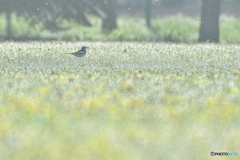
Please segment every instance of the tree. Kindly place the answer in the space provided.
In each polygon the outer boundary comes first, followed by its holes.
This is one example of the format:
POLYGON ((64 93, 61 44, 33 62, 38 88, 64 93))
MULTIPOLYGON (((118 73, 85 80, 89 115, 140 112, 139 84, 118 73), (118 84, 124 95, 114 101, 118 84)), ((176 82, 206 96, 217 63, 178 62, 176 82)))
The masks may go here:
POLYGON ((102 20, 102 30, 107 31, 111 31, 117 28, 116 19, 117 19, 117 15, 116 15, 114 2, 113 0, 109 0, 104 2, 104 5, 102 5, 102 9, 105 13, 105 15, 103 19, 102 20))
POLYGON ((91 14, 92 15, 97 16, 103 19, 103 28, 110 30, 117 28, 116 21, 116 14, 114 9, 113 0, 0 0, 1 5, 0 6, 0 10, 7 13, 11 12, 15 12, 17 15, 25 17, 26 19, 30 19, 32 25, 39 24, 45 29, 53 31, 64 30, 69 28, 63 25, 63 20, 73 21, 86 26, 91 26, 91 22, 88 20, 87 15, 91 14))
POLYGON ((220 5, 220 0, 203 0, 202 4, 201 23, 199 35, 199 41, 202 42, 209 40, 211 42, 219 42, 219 23, 220 5))

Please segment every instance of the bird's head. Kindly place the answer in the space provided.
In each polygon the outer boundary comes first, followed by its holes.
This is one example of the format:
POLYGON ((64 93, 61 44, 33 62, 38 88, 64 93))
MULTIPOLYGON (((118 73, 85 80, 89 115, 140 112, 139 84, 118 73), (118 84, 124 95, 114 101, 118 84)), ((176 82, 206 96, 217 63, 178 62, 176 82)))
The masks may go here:
POLYGON ((90 47, 83 46, 82 49, 83 50, 85 51, 87 47, 88 48, 90 47))

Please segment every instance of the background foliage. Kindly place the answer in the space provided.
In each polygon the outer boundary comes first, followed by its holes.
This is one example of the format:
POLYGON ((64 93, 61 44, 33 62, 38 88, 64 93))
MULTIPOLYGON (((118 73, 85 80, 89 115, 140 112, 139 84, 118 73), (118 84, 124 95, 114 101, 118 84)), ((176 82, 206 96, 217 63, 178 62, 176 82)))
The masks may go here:
MULTIPOLYGON (((160 41, 183 42, 197 42, 198 38, 198 33, 200 25, 200 18, 195 18, 187 17, 183 15, 172 16, 168 17, 156 18, 153 22, 153 30, 149 30, 145 25, 145 18, 132 18, 128 16, 123 16, 119 17, 117 22, 119 27, 110 33, 102 32, 101 27, 101 20, 93 17, 88 18, 94 26, 90 27, 83 26, 73 22, 69 23, 66 21, 62 22, 72 29, 64 31, 53 32, 42 30, 40 26, 30 27, 27 22, 26 24, 23 18, 13 14, 13 32, 16 40, 22 40, 26 39, 35 40, 59 40, 74 41, 78 40, 109 41, 160 41)), ((240 43, 240 36, 239 32, 240 24, 240 19, 232 17, 225 16, 221 16, 220 21, 220 36, 221 42, 234 43, 240 43)), ((2 14, 0 20, 0 36, 2 39, 6 36, 5 27, 6 23, 5 18, 5 14, 2 14)))
POLYGON ((104 5, 108 5, 108 1, 100 0, 93 0, 89 1, 85 0, 56 0, 18 0, 20 1, 12 0, 2 0, 3 2, 1 3, 0 10, 2 12, 8 13, 15 12, 18 16, 22 16, 26 18, 31 20, 31 24, 42 24, 43 28, 53 31, 59 30, 68 29, 62 26, 62 20, 73 21, 83 25, 91 26, 91 25, 86 16, 86 14, 90 14, 102 17, 104 16, 104 9, 103 11, 104 5))

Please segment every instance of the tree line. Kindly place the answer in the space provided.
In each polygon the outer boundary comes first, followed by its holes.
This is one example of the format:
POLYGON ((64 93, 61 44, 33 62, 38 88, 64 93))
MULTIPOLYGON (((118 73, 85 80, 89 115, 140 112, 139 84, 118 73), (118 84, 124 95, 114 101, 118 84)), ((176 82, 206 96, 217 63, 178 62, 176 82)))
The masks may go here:
MULTIPOLYGON (((98 17, 102 19, 102 30, 106 30, 111 31, 117 28, 116 20, 117 18, 116 10, 114 5, 115 1, 113 0, 0 0, 0 12, 5 12, 7 15, 14 11, 18 15, 31 20, 31 25, 41 24, 46 29, 55 31, 56 30, 63 30, 70 29, 62 25, 63 20, 67 20, 76 22, 82 25, 91 26, 91 24, 87 17, 90 14, 98 17)), ((202 4, 201 23, 199 34, 199 41, 206 41, 219 42, 219 22, 220 6, 221 0, 202 0, 202 4)), ((147 4, 150 0, 146 0, 147 4)), ((149 19, 149 12, 148 17, 149 19)))

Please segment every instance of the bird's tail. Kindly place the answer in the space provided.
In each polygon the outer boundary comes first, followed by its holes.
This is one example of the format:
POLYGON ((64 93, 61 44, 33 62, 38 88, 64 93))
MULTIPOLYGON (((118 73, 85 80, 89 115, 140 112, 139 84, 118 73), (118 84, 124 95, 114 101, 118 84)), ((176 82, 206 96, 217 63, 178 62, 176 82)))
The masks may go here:
POLYGON ((68 54, 73 54, 71 53, 63 53, 63 55, 68 54))

